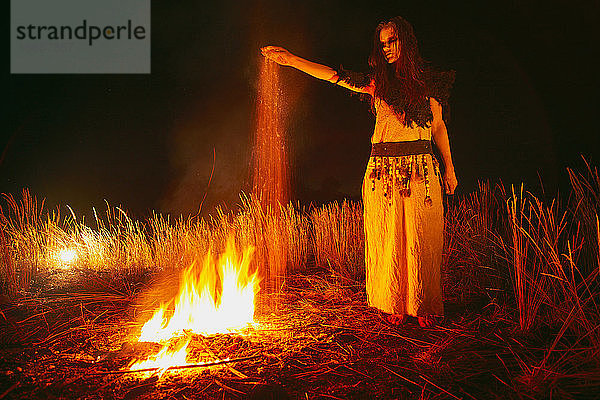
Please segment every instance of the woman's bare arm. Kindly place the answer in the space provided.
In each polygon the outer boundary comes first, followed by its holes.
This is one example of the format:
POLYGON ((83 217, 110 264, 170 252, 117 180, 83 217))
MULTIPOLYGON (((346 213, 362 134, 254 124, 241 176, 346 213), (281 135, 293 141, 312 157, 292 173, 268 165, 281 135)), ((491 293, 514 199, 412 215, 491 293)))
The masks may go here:
POLYGON ((267 46, 260 49, 263 55, 273 61, 281 65, 290 66, 316 78, 330 82, 346 88, 350 90, 362 93, 373 94, 373 83, 365 87, 356 87, 340 79, 338 72, 330 67, 307 60, 298 56, 294 55, 282 47, 272 46, 267 46))
POLYGON ((448 135, 446 126, 442 118, 442 107, 436 99, 430 97, 430 103, 433 116, 432 127, 432 133, 434 141, 441 154, 445 168, 444 178, 443 179, 445 192, 448 194, 453 194, 458 184, 454 169, 448 135))

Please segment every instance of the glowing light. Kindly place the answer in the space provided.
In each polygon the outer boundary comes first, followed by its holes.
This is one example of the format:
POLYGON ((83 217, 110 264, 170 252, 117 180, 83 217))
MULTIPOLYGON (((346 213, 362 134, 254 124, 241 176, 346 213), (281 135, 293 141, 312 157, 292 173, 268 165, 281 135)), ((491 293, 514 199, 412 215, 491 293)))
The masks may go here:
POLYGON ((187 350, 190 340, 186 340, 183 345, 179 345, 172 348, 169 346, 165 346, 154 356, 152 356, 145 360, 137 362, 130 366, 130 370, 138 370, 150 368, 159 368, 159 374, 162 375, 169 367, 179 365, 185 365, 186 363, 187 350))
POLYGON ((58 253, 58 259, 64 264, 70 264, 76 261, 77 257, 77 252, 75 249, 69 248, 63 248, 65 249, 61 249, 58 253))
MULTIPOLYGON (((139 341, 164 343, 188 333, 207 335, 219 333, 229 333, 239 331, 254 323, 255 297, 260 288, 257 273, 250 274, 249 268, 254 248, 247 248, 240 257, 237 252, 233 240, 229 240, 224 253, 217 262, 209 251, 202 265, 195 263, 182 272, 179 292, 173 302, 160 306, 142 328, 139 341), (170 312, 169 304, 173 305, 170 312)), ((185 365, 186 345, 176 351, 170 351, 168 342, 159 353, 140 363, 136 363, 131 369, 158 367, 162 369, 177 365, 185 365)))

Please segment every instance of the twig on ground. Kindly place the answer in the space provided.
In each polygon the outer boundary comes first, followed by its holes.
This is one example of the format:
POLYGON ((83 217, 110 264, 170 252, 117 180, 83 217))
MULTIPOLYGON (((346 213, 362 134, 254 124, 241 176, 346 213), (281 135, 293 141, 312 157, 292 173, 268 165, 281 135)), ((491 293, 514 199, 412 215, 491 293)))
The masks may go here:
MULTIPOLYGON (((237 362, 245 361, 258 358, 262 356, 259 355, 255 356, 245 357, 233 359, 219 360, 217 361, 198 364, 193 364, 176 366, 172 366, 166 369, 165 372, 175 370, 182 369, 201 368, 208 367, 237 362)), ((159 367, 155 367, 151 368, 148 368, 136 370, 123 370, 113 371, 97 372, 88 374, 89 376, 106 375, 121 375, 142 372, 156 371, 162 369, 159 367)))

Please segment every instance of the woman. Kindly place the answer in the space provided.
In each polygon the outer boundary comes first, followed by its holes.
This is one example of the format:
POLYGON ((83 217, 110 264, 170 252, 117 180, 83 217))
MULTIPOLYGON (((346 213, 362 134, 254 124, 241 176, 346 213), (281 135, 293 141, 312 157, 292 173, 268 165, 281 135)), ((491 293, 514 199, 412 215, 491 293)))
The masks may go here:
POLYGON ((369 304, 385 312, 390 323, 400 325, 408 314, 417 317, 422 327, 434 326, 436 316, 443 316, 440 275, 443 241, 443 211, 441 187, 443 183, 446 194, 453 194, 457 184, 446 127, 442 115, 442 105, 446 105, 454 78, 454 72, 439 73, 425 67, 417 47, 417 42, 411 25, 399 16, 378 25, 375 32, 373 49, 368 61, 372 71, 369 75, 334 69, 297 57, 281 47, 267 46, 262 49, 263 55, 280 64, 294 67, 312 76, 369 96, 376 116, 375 130, 371 139, 372 149, 363 182, 362 193, 364 206, 366 285, 369 304), (432 139, 438 149, 445 167, 442 181, 437 160, 432 151, 432 139))

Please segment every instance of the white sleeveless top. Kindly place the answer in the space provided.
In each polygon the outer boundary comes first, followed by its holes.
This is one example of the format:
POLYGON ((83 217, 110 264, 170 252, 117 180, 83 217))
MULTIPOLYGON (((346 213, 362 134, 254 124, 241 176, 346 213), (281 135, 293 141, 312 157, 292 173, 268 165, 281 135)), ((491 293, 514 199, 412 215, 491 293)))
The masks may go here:
POLYGON ((413 122, 410 126, 406 126, 403 122, 403 118, 398 116, 388 104, 381 99, 375 99, 376 117, 375 128, 374 133, 371 138, 371 143, 411 141, 420 139, 425 140, 431 140, 432 135, 430 127, 423 128, 418 126, 413 122))

